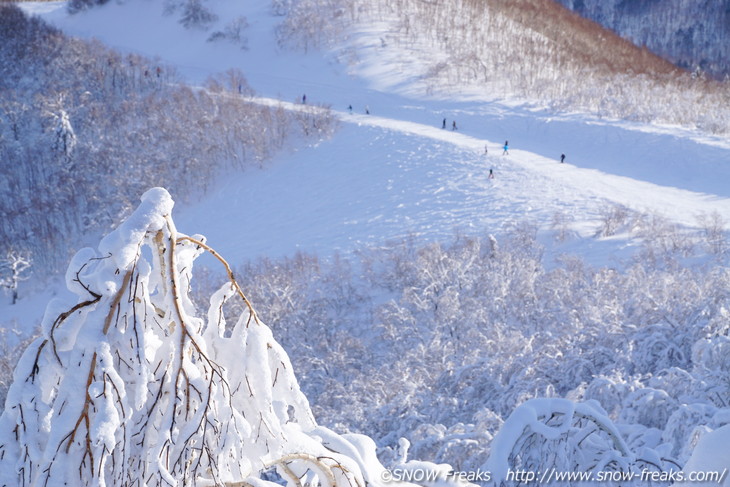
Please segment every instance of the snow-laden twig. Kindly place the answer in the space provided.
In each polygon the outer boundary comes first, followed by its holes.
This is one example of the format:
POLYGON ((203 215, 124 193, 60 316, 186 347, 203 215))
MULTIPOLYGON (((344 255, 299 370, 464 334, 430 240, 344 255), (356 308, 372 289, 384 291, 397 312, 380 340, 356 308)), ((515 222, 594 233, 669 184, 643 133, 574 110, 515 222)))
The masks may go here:
POLYGON ((360 487, 379 484, 383 467, 375 458, 375 443, 353 440, 318 428, 306 398, 300 389, 288 356, 259 318, 234 277, 229 264, 200 238, 179 234, 171 217, 173 203, 167 191, 157 188, 146 192, 138 209, 99 245, 99 253, 85 248, 71 261, 66 286, 77 295, 77 303, 50 303, 44 320, 43 335, 32 343, 19 362, 0 422, 0 486, 72 485, 81 487, 126 486, 218 486, 261 487, 272 485, 260 476, 273 467, 294 487, 316 482, 329 487, 360 487), (209 312, 201 317, 189 296, 193 262, 205 249, 225 265, 230 281, 211 296, 209 312), (230 331, 224 328, 223 301, 238 294, 247 306, 230 331))

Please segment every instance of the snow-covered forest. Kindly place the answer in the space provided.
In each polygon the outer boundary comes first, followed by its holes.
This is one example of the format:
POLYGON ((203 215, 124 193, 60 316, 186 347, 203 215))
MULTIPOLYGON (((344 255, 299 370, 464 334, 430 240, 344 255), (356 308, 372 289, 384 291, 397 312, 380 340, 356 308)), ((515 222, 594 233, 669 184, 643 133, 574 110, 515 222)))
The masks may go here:
POLYGON ((189 200, 204 193, 212 179, 224 170, 259 167, 295 138, 327 134, 335 128, 324 110, 298 114, 247 102, 239 93, 251 94, 242 72, 232 69, 208 80, 208 90, 195 90, 180 83, 174 67, 134 54, 122 54, 100 44, 73 39, 36 18, 30 18, 17 7, 7 3, 0 14, 0 121, 0 198, 4 202, 0 214, 0 256, 10 251, 32 253, 35 267, 42 273, 65 268, 70 246, 79 244, 75 236, 94 230, 104 232, 135 206, 140 193, 151 186, 164 184, 182 200, 189 200))
MULTIPOLYGON (((631 451, 663 459, 658 467, 666 470, 686 463, 699 428, 724 424, 730 398, 727 382, 717 380, 726 376, 727 316, 730 276, 727 268, 716 266, 728 258, 728 243, 715 225, 693 235, 685 235, 661 220, 619 222, 647 232, 636 258, 622 270, 593 267, 578 256, 566 255, 553 267, 546 267, 535 227, 521 224, 500 238, 458 236, 442 244, 420 245, 412 241, 401 242, 348 259, 321 262, 316 256, 301 254, 281 262, 262 261, 246 265, 235 273, 242 281, 251 283, 247 295, 267 313, 274 332, 286 349, 298 351, 291 358, 319 420, 349 431, 366 431, 384 445, 394 445, 400 437, 410 437, 412 456, 449 463, 459 470, 476 469, 486 461, 491 441, 518 404, 535 397, 567 397, 576 401, 597 401, 622 433, 631 451)), ((590 469, 569 455, 573 468, 590 469)))
MULTIPOLYGON (((708 80, 689 72, 682 72, 646 49, 640 50, 607 29, 601 30, 594 24, 559 6, 553 0, 481 1, 461 0, 439 3, 408 0, 381 2, 302 0, 285 9, 288 17, 279 30, 281 43, 304 49, 347 37, 358 22, 380 26, 384 56, 378 61, 392 66, 392 90, 407 78, 416 78, 415 88, 440 97, 454 92, 469 95, 485 89, 496 97, 515 96, 560 110, 588 111, 602 117, 685 125, 716 133, 730 133, 729 85, 708 80)), ((665 22, 660 16, 656 23, 665 22)))
POLYGON ((275 264, 263 260, 235 272, 200 236, 179 234, 171 218, 172 200, 163 189, 147 192, 137 212, 99 243, 99 250, 83 249, 72 260, 65 279, 76 300, 50 302, 40 334, 19 362, 0 423, 0 479, 4 485, 64 482, 73 485, 133 485, 142 477, 147 485, 250 485, 274 467, 286 482, 343 485, 383 482, 385 466, 443 472, 436 463, 406 462, 408 456, 450 464, 446 471, 473 472, 487 467, 493 482, 512 484, 508 470, 607 473, 638 475, 674 471, 685 465, 701 432, 728 422, 727 307, 730 273, 713 265, 728 256, 727 243, 709 230, 689 238, 654 221, 655 241, 647 239, 638 260, 622 271, 592 268, 573 256, 554 269, 545 269, 533 227, 515 228, 505 239, 460 237, 447 246, 404 243, 362 255, 356 263, 343 258, 324 263, 304 254, 275 264), (208 271, 193 292, 193 260, 206 250, 222 260, 224 272, 215 277, 208 271), (341 436, 316 424, 312 411, 321 422, 341 431, 368 431, 380 445, 399 445, 382 451, 376 461, 373 441, 357 436, 341 436), (269 332, 250 303, 257 300, 276 326, 269 332), (694 265, 683 263, 708 254, 717 259, 694 265), (355 266, 364 270, 364 279, 352 276, 355 266), (283 349, 273 340, 272 332, 282 338, 283 349), (236 280, 248 283, 246 296, 236 280), (295 370, 305 385, 300 392, 295 370))
POLYGON ((635 0, 631 2, 600 0, 559 0, 562 4, 626 37, 637 45, 646 47, 690 71, 699 69, 717 78, 721 79, 730 74, 730 41, 730 1, 720 0, 701 2, 689 0, 673 0, 662 2, 656 2, 649 0, 635 0))
POLYGON ((730 190, 722 183, 730 170, 730 87, 679 69, 550 1, 362 2, 358 0, 296 0, 235 6, 211 0, 70 2, 0 6, 0 257, 0 283, 8 292, 0 307, 0 397, 6 406, 0 421, 0 485, 380 487, 391 485, 661 485, 730 485, 726 447, 730 422, 730 190))

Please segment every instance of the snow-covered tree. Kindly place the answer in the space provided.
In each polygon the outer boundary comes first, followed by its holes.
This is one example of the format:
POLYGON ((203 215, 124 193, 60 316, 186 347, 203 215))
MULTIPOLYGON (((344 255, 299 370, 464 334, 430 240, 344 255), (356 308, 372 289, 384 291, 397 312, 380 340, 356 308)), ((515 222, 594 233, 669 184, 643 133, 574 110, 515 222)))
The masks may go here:
MULTIPOLYGON (((507 419, 492 443, 490 456, 483 468, 491 472, 497 485, 514 485, 537 482, 541 484, 555 482, 561 485, 569 485, 579 482, 579 478, 555 478, 567 472, 582 472, 587 474, 604 475, 608 472, 617 472, 616 477, 608 477, 608 480, 621 480, 621 471, 630 474, 637 464, 646 469, 646 461, 637 458, 623 439, 619 431, 597 402, 576 403, 570 400, 554 399, 532 399, 519 406, 507 419)), ((660 465, 651 465, 658 469, 660 465)))
POLYGON ((60 112, 55 116, 56 122, 54 129, 55 135, 55 140, 54 149, 63 156, 66 162, 70 161, 77 139, 68 114, 65 110, 60 110, 60 112))
POLYGON ((198 28, 207 29, 210 24, 217 19, 217 16, 203 4, 202 0, 187 0, 182 4, 181 11, 180 23, 187 28, 198 28))
POLYGON ((235 45, 240 46, 243 50, 247 49, 248 41, 244 34, 249 25, 245 16, 239 16, 227 22, 222 29, 214 32, 208 39, 208 41, 212 41, 227 40, 235 45))
POLYGON ((18 297, 18 286, 21 281, 27 280, 30 276, 30 269, 32 264, 32 260, 29 252, 24 252, 12 249, 8 250, 4 259, 0 261, 0 285, 8 290, 12 295, 12 304, 16 304, 18 297))
POLYGON ((67 288, 77 296, 74 302, 51 301, 42 323, 42 335, 30 345, 17 366, 0 423, 0 485, 149 486, 265 486, 261 473, 274 469, 292 487, 308 484, 332 487, 378 485, 383 469, 374 454, 375 442, 359 435, 340 436, 316 424, 305 396, 300 390, 289 359, 247 300, 227 264, 201 237, 178 234, 171 216, 173 203, 167 191, 157 187, 145 193, 138 209, 117 229, 102 240, 97 251, 88 248, 77 252, 66 273, 67 288), (188 296, 194 258, 208 250, 226 266, 230 280, 211 296, 207 314, 199 314, 188 296), (245 312, 230 322, 223 312, 223 303, 237 297, 243 301, 245 312))

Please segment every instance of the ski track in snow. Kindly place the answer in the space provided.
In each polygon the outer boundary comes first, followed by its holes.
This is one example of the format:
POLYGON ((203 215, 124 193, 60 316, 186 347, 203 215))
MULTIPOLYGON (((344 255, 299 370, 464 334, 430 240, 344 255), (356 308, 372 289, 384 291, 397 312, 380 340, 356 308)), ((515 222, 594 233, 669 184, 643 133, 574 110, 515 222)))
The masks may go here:
POLYGON ((134 5, 111 4, 70 17, 62 8, 63 2, 21 4, 73 36, 94 37, 124 53, 136 53, 176 67, 188 84, 200 84, 209 75, 240 67, 258 96, 251 101, 298 111, 303 105, 282 100, 297 100, 306 92, 308 103, 327 103, 343 124, 332 138, 280 153, 263 169, 223 175, 213 191, 197 202, 177 205, 174 213, 181 232, 206 234, 209 243, 234 264, 252 258, 289 256, 298 250, 316 252, 324 256, 414 235, 425 241, 450 241, 456 232, 482 236, 528 221, 549 232, 555 220, 583 238, 552 244, 552 252, 572 251, 597 265, 611 263, 636 243, 625 236, 595 239, 604 212, 614 204, 663 216, 673 222, 696 229, 698 216, 716 213, 730 221, 730 139, 708 136, 686 129, 622 121, 603 120, 584 114, 559 113, 495 102, 488 91, 444 99, 413 95, 409 87, 418 85, 417 74, 398 65, 391 46, 383 47, 378 24, 353 35, 349 44, 325 53, 314 50, 305 54, 280 50, 272 33, 277 22, 263 3, 227 4, 221 18, 244 14, 248 20, 248 49, 206 41, 208 33, 183 29, 174 18, 164 15, 160 3, 130 0, 134 5), (501 156, 503 140, 510 139, 510 156, 501 156), (357 49, 357 60, 347 57, 350 48, 357 49), (563 151, 568 156, 564 165, 557 160, 563 151), (489 168, 493 168, 497 179, 488 179, 489 168), (454 119, 460 130, 449 130, 454 119), (446 117, 447 130, 440 127, 446 117))
MULTIPOLYGON (((509 154, 495 156, 503 159, 502 164, 503 170, 508 170, 510 165, 517 165, 525 170, 533 172, 545 179, 545 185, 565 186, 567 193, 587 194, 641 212, 654 213, 686 226, 694 226, 697 222, 697 216, 714 212, 730 215, 730 199, 674 188, 660 186, 652 183, 610 174, 596 170, 583 168, 563 163, 556 166, 556 161, 527 151, 510 149, 509 154)), ((361 115, 355 115, 354 123, 380 127, 420 137, 425 137, 450 143, 463 149, 478 152, 486 145, 495 146, 496 142, 409 122, 361 115)), ((341 119, 348 119, 341 114, 341 119)))
MULTIPOLYGON (((212 244, 235 262, 258 256, 287 256, 298 250, 317 252, 325 256, 334 251, 349 252, 363 246, 372 246, 414 235, 426 241, 448 241, 457 233, 484 235, 527 221, 549 231, 557 215, 574 232, 585 237, 594 237, 604 212, 614 203, 636 211, 657 214, 679 224, 696 228, 699 216, 715 212, 730 216, 730 198, 704 194, 565 163, 524 150, 510 149, 510 155, 502 155, 501 143, 426 124, 394 118, 332 110, 344 124, 332 138, 291 154, 284 154, 262 171, 250 171, 241 177, 227 178, 220 189, 202 202, 182 209, 177 220, 181 225, 206 234, 212 244), (490 166, 495 171, 496 179, 487 178, 490 166), (237 228, 254 229, 250 231, 233 231, 237 228)), ((585 238, 562 247, 554 243, 554 252, 577 251, 597 265, 614 263, 621 249, 634 245, 630 240, 585 238)), ((291 110, 310 110, 314 107, 267 97, 253 97, 251 102, 291 110)))
MULTIPOLYGON (((555 160, 523 150, 510 149, 507 155, 502 154, 497 142, 462 134, 457 130, 438 128, 418 123, 371 115, 365 115, 334 111, 335 115, 342 121, 360 126, 378 127, 411 136, 426 138, 447 143, 464 150, 478 154, 485 146, 492 147, 493 152, 484 158, 492 165, 498 158, 503 174, 513 165, 545 179, 544 187, 564 186, 566 194, 579 194, 602 199, 609 203, 624 206, 635 211, 655 214, 685 226, 692 227, 696 225, 698 216, 717 212, 724 215, 730 215, 730 199, 710 194, 699 193, 679 188, 663 186, 649 182, 607 173, 599 170, 583 168, 566 163, 556 164, 555 160)), ((254 97, 252 101, 270 106, 280 106, 289 110, 302 110, 301 105, 270 98, 254 97)), ((489 165, 485 163, 481 172, 489 165)), ((447 185, 455 183, 450 180, 447 185)))

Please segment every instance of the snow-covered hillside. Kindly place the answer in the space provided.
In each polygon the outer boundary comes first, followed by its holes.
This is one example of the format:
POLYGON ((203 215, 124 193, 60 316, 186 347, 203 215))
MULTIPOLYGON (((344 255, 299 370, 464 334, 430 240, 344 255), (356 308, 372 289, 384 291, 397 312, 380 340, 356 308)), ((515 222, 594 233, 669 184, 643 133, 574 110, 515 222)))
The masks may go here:
POLYGON ((292 103, 306 94, 308 103, 330 104, 343 122, 342 130, 330 140, 282 157, 269 171, 233 177, 227 175, 220 188, 206 200, 179 213, 184 224, 201 223, 200 230, 220 245, 222 251, 236 259, 268 255, 287 255, 298 249, 322 252, 345 250, 413 233, 433 240, 451 235, 456 228, 473 232, 496 231, 505 224, 530 218, 545 228, 556 213, 570 216, 575 230, 584 236, 594 235, 607 206, 620 205, 634 211, 656 213, 682 225, 697 226, 697 218, 715 212, 730 216, 730 142, 726 138, 706 136, 683 129, 595 119, 577 114, 562 115, 496 102, 486 93, 445 101, 399 96, 413 80, 396 65, 378 62, 388 49, 381 48, 377 29, 356 35, 359 61, 353 67, 336 62, 346 45, 323 56, 319 52, 299 53, 277 49, 273 31, 276 19, 263 4, 236 7, 249 21, 247 51, 233 45, 205 42, 208 33, 185 29, 172 17, 162 15, 161 4, 130 2, 68 16, 59 4, 37 6, 46 18, 73 35, 98 38, 112 47, 161 59, 178 67, 191 83, 201 83, 207 76, 234 67, 242 69, 257 94, 292 103), (232 225, 258 229, 240 239, 228 229, 232 225), (510 155, 503 155, 503 141, 510 141, 510 155), (497 178, 488 180, 488 169, 493 168, 497 178), (560 154, 566 154, 565 164, 559 165, 560 154))
MULTIPOLYGON (((730 216, 730 139, 687 128, 599 118, 583 113, 559 113, 495 95, 489 86, 439 86, 437 97, 424 88, 420 56, 385 41, 388 22, 362 24, 338 45, 301 52, 279 48, 274 31, 281 20, 266 2, 208 2, 217 16, 206 29, 181 26, 179 13, 165 14, 162 1, 126 0, 68 15, 64 2, 22 4, 24 8, 71 34, 177 67, 186 83, 201 91, 208 76, 239 68, 256 94, 217 91, 211 97, 239 98, 292 113, 329 107, 340 125, 332 136, 287 149, 265 167, 225 171, 203 198, 175 205, 175 223, 182 233, 199 233, 232 264, 246 269, 255 294, 271 297, 272 329, 291 355, 306 394, 329 401, 313 409, 351 407, 352 424, 379 424, 383 446, 394 448, 399 433, 421 438, 413 448, 417 455, 436 453, 473 469, 492 454, 485 468, 506 474, 508 466, 538 469, 540 460, 552 458, 554 470, 600 469, 575 453, 573 439, 591 434, 590 453, 606 459, 618 470, 668 465, 671 458, 686 460, 699 437, 730 422, 722 373, 728 330, 725 292, 728 259, 726 223, 730 216), (651 238, 674 258, 643 267, 638 249, 651 238), (237 42, 209 41, 213 32, 225 32, 228 20, 246 18, 237 42), (535 229, 544 254, 535 241, 515 237, 524 223, 535 229), (515 460, 495 448, 534 452, 515 460), (714 254, 697 242, 712 237, 719 243, 714 254), (284 288, 266 288, 284 274, 284 288), (558 443, 565 449, 557 458, 549 453, 558 443), (428 396, 429 387, 452 395, 428 396), (705 266, 683 268, 685 260, 705 266), (373 387, 368 377, 385 385, 373 387)), ((36 323, 42 314, 38 297, 21 294, 19 304, 0 307, 4 322, 36 323)), ((695 470, 723 467, 693 458, 689 465, 695 470)), ((389 453, 391 460, 406 457, 407 441, 389 453)), ((331 415, 345 423, 348 409, 331 415)))
POLYGON ((720 79, 730 73, 730 66, 727 60, 730 53, 730 3, 726 0, 718 0, 707 2, 676 0, 665 2, 640 1, 626 2, 609 1, 559 0, 563 4, 583 15, 615 31, 640 46, 645 46, 688 70, 699 68, 720 79))

